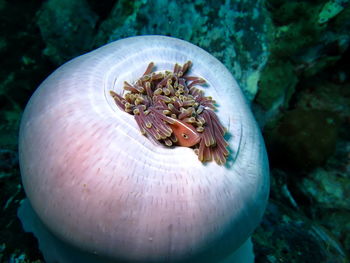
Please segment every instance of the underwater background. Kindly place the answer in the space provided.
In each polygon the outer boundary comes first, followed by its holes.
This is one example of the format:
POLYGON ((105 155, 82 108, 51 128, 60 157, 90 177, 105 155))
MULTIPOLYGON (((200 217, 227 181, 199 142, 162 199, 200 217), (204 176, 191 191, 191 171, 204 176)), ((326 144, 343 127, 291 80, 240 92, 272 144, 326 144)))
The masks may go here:
POLYGON ((159 34, 181 38, 201 47, 222 61, 237 80, 251 105, 255 116, 263 132, 270 161, 271 175, 271 190, 269 203, 262 222, 253 235, 254 249, 257 263, 294 262, 344 263, 350 261, 350 52, 350 9, 348 0, 329 0, 291 1, 273 0, 263 1, 241 0, 179 0, 175 1, 149 0, 130 1, 124 0, 50 0, 46 1, 14 0, 0 0, 0 151, 0 262, 44 262, 33 234, 23 232, 16 210, 25 196, 21 183, 18 162, 18 128, 22 112, 32 93, 52 71, 68 60, 112 41, 133 35, 159 34))

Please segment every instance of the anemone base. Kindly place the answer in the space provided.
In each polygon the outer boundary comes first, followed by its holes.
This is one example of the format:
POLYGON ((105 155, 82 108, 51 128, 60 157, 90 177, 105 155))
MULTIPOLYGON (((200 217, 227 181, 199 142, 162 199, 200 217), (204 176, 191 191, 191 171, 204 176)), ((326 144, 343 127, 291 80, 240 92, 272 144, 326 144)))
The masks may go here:
MULTIPOLYGON (((41 221, 33 209, 28 199, 22 200, 22 202, 18 210, 18 216, 25 231, 33 233, 38 240, 39 244, 39 248, 43 254, 46 263, 99 263, 120 263, 119 261, 111 260, 80 250, 64 242, 53 235, 41 221)), ((254 263, 253 245, 249 237, 246 242, 230 256, 218 263, 254 263)))

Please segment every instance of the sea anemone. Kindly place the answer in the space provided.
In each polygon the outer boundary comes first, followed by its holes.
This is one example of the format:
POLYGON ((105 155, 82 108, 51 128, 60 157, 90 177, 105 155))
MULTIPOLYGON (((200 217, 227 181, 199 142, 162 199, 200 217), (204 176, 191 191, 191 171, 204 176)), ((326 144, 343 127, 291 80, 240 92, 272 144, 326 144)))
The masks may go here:
POLYGON ((162 142, 169 147, 175 144, 188 147, 199 145, 194 149, 198 155, 198 159, 203 162, 214 160, 219 164, 224 164, 229 153, 226 148, 229 144, 224 140, 225 129, 221 124, 214 111, 215 110, 214 101, 211 97, 205 97, 203 91, 194 86, 198 84, 204 84, 205 80, 201 77, 185 76, 191 65, 190 60, 182 66, 175 64, 173 72, 169 71, 155 73, 151 73, 154 63, 149 64, 144 74, 132 85, 127 82, 124 83, 124 90, 129 92, 123 97, 111 90, 111 94, 119 108, 129 113, 133 114, 142 134, 146 134, 156 142, 162 142))
POLYGON ((252 262, 252 248, 248 239, 260 221, 266 206, 269 188, 268 165, 264 144, 258 127, 239 87, 227 69, 215 58, 202 49, 182 40, 161 36, 139 36, 116 41, 66 63, 49 76, 34 93, 23 114, 19 138, 19 157, 23 185, 28 198, 19 209, 19 216, 26 231, 34 232, 47 262, 89 262, 220 262, 228 259, 232 262, 252 262))

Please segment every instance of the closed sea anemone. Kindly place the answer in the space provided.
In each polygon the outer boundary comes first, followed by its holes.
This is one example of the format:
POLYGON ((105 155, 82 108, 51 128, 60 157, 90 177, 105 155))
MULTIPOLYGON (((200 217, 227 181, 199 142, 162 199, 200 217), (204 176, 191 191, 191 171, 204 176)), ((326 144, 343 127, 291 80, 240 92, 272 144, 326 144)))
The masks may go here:
POLYGON ((20 207, 18 214, 26 231, 31 232, 37 237, 46 262, 72 263, 163 262, 253 262, 253 254, 250 236, 260 221, 266 206, 269 189, 268 165, 264 144, 258 127, 239 87, 229 71, 216 59, 205 51, 183 40, 162 36, 139 36, 116 41, 70 61, 59 68, 46 79, 35 92, 28 103, 22 117, 19 139, 19 155, 22 180, 27 197, 20 207))

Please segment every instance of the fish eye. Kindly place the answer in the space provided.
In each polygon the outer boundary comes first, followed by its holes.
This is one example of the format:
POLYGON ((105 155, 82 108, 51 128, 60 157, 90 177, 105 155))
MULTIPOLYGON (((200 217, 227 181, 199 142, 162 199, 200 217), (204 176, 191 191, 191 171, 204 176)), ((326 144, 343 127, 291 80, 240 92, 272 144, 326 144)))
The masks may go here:
POLYGON ((189 137, 187 134, 183 133, 181 134, 184 139, 188 139, 189 137))

